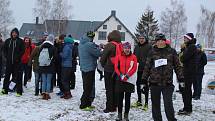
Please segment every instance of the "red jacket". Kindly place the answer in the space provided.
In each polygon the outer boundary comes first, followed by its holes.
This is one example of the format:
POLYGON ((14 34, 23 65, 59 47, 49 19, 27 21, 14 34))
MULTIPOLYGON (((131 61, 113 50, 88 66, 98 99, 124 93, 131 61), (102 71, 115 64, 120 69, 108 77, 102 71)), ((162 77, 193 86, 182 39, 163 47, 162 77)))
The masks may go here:
MULTIPOLYGON (((135 55, 133 54, 127 55, 127 57, 124 53, 120 56, 117 56, 115 60, 115 64, 114 67, 115 71, 119 77, 121 75, 119 74, 128 75, 126 76, 131 77, 137 70, 137 59, 135 55), (118 66, 119 64, 120 62, 120 66, 118 66)), ((124 81, 128 80, 126 79, 122 80, 124 81)))
POLYGON ((34 43, 33 45, 32 43, 31 47, 29 47, 25 48, 25 51, 21 59, 21 60, 23 64, 27 64, 29 60, 30 56, 32 52, 35 47, 34 43))

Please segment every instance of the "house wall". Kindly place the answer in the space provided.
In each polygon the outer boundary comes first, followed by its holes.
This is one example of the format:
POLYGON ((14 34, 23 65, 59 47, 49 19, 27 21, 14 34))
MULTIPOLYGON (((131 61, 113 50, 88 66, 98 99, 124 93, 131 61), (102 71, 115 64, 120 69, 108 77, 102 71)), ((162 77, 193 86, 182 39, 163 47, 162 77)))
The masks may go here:
MULTIPOLYGON (((109 20, 104 23, 95 33, 94 43, 95 42, 97 44, 102 44, 100 43, 106 44, 107 42, 107 38, 106 36, 106 40, 98 40, 98 32, 101 31, 106 31, 107 33, 107 37, 109 33, 114 30, 117 30, 117 26, 121 24, 115 19, 116 18, 112 16, 109 20), (107 29, 103 29, 103 25, 107 25, 107 29)), ((132 46, 132 51, 134 48, 134 40, 130 34, 126 31, 126 29, 121 25, 122 27, 120 28, 122 29, 118 31, 123 32, 125 32, 125 41, 122 42, 130 42, 132 46)))

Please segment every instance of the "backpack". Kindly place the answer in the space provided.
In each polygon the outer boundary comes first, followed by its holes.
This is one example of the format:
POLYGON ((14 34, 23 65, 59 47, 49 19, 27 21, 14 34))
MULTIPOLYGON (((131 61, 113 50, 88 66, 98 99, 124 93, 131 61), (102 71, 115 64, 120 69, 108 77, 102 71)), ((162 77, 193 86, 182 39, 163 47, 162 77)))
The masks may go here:
POLYGON ((50 66, 51 62, 53 57, 50 57, 48 48, 43 48, 40 53, 39 56, 39 66, 50 66))
POLYGON ((122 52, 122 43, 118 43, 113 41, 111 43, 115 45, 116 49, 116 53, 114 57, 111 57, 111 62, 114 64, 117 56, 120 56, 122 52))

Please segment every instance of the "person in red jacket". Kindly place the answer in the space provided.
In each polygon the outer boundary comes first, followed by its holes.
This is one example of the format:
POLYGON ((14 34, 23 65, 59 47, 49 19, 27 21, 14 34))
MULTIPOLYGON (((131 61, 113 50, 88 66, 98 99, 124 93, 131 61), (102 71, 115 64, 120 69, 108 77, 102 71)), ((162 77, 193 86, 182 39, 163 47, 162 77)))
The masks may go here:
POLYGON ((124 94, 125 96, 125 108, 124 119, 127 121, 129 120, 128 117, 129 112, 130 108, 130 101, 131 93, 134 93, 134 88, 136 83, 136 79, 131 78, 136 74, 137 68, 137 59, 135 55, 131 53, 131 44, 128 42, 127 42, 123 44, 123 49, 122 54, 116 57, 114 67, 115 71, 117 75, 115 90, 118 98, 118 115, 117 120, 121 121, 122 119, 122 113, 124 94))
POLYGON ((25 47, 25 51, 21 59, 22 65, 22 76, 24 73, 24 86, 27 87, 27 82, 31 77, 32 66, 29 66, 28 63, 30 56, 32 52, 35 47, 34 43, 33 45, 32 42, 31 38, 27 37, 24 38, 25 47))

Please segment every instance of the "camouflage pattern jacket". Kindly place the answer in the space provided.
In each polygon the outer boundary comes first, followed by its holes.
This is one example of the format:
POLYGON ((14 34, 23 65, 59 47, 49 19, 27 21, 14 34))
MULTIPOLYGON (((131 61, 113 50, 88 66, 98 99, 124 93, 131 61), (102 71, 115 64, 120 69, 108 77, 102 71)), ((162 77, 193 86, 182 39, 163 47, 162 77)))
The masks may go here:
POLYGON ((180 65, 179 58, 176 52, 173 48, 169 47, 167 47, 160 49, 156 47, 154 47, 150 52, 147 58, 146 65, 145 65, 142 77, 143 80, 148 80, 150 85, 163 86, 173 85, 173 69, 176 73, 177 77, 179 81, 183 81, 184 76, 183 75, 182 66, 180 65))

